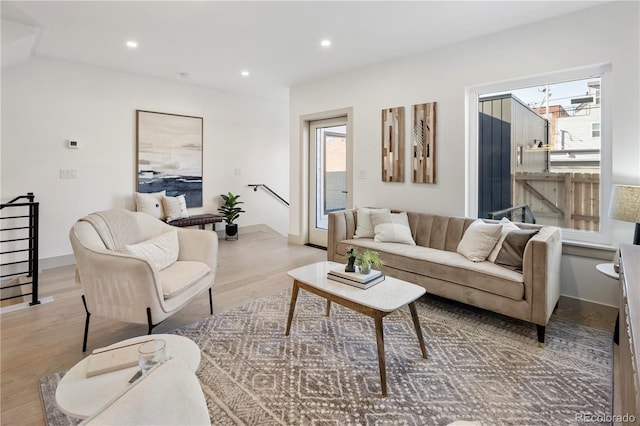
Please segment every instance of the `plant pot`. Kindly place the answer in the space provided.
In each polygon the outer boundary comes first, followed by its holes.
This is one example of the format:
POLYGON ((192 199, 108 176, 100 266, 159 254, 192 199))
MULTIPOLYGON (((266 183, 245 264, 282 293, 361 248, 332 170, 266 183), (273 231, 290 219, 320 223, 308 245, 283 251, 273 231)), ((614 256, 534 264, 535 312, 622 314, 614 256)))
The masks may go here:
POLYGON ((371 266, 369 265, 361 265, 360 268, 360 273, 363 274, 369 274, 371 271, 371 266))
POLYGON ((225 227, 225 240, 237 240, 238 238, 238 225, 236 224, 227 224, 225 227))

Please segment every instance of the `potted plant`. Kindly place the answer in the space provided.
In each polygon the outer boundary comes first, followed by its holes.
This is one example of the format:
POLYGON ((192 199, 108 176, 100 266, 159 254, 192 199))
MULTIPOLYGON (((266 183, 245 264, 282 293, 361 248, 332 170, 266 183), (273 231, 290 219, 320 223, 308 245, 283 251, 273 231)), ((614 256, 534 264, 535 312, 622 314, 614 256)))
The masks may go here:
POLYGON ((230 192, 227 194, 220 194, 221 198, 224 200, 224 204, 219 207, 218 210, 224 216, 226 225, 225 228, 225 239, 238 239, 238 225, 234 223, 241 213, 246 212, 237 205, 244 203, 242 201, 238 201, 239 195, 235 195, 230 192))
POLYGON ((358 253, 356 257, 356 262, 359 267, 362 274, 368 274, 371 270, 371 266, 381 267, 384 261, 380 260, 378 252, 370 250, 367 250, 362 253, 358 253))

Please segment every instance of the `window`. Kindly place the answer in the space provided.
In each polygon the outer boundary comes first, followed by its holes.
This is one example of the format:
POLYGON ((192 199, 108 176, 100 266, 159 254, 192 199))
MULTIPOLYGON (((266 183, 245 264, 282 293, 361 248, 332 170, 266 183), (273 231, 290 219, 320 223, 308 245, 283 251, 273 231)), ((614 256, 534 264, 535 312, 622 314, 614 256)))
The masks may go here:
POLYGON ((607 80, 610 66, 598 66, 588 68, 468 88, 468 148, 469 156, 467 165, 468 189, 467 215, 498 218, 506 216, 519 220, 563 227, 564 240, 605 243, 608 239, 608 220, 600 220, 608 209, 609 192, 603 189, 611 187, 610 140, 605 131, 608 125, 607 80))

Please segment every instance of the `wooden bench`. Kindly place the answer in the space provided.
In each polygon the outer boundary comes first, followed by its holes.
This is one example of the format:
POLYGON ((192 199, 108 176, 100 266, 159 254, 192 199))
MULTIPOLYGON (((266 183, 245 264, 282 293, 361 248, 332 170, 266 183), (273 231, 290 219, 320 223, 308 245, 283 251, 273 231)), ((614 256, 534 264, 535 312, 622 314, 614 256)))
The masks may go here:
POLYGON ((224 222, 224 217, 220 215, 210 214, 201 214, 199 215, 194 215, 187 218, 183 218, 174 220, 166 223, 175 226, 180 227, 197 226, 201 229, 205 229, 205 224, 212 224, 212 230, 215 231, 215 223, 224 222))

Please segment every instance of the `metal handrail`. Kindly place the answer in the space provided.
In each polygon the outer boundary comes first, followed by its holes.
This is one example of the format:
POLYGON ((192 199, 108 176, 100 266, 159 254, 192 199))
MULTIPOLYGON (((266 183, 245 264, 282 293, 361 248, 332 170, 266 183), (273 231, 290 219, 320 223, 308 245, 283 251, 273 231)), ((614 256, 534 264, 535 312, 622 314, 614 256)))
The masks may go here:
POLYGON ((248 184, 249 187, 253 187, 254 192, 256 192, 258 188, 258 187, 262 187, 285 204, 285 205, 289 206, 290 204, 283 198, 266 185, 264 184, 248 184))
POLYGON ((28 248, 17 250, 0 250, 0 254, 28 252, 28 260, 9 262, 0 264, 0 266, 6 266, 27 263, 27 271, 24 271, 1 275, 0 278, 15 277, 26 274, 26 276, 31 278, 31 281, 24 282, 18 281, 18 283, 2 287, 2 290, 32 284, 32 292, 1 298, 0 300, 6 300, 31 295, 33 300, 28 305, 36 305, 41 303, 38 297, 38 252, 39 230, 39 203, 35 201, 35 195, 30 192, 25 195, 19 196, 6 203, 0 204, 0 210, 6 208, 29 207, 29 215, 10 216, 0 217, 1 220, 10 219, 28 219, 28 225, 20 227, 0 228, 0 231, 11 231, 15 230, 28 229, 28 238, 6 239, 0 238, 0 243, 9 243, 19 241, 28 241, 28 248), (28 202, 17 203, 17 201, 26 198, 28 202))
POLYGON ((513 220, 513 211, 521 210, 522 223, 527 223, 527 218, 531 219, 529 223, 535 224, 536 220, 531 210, 527 204, 523 204, 516 206, 510 207, 505 209, 488 213, 488 219, 496 219, 497 216, 509 216, 509 220, 513 220))

